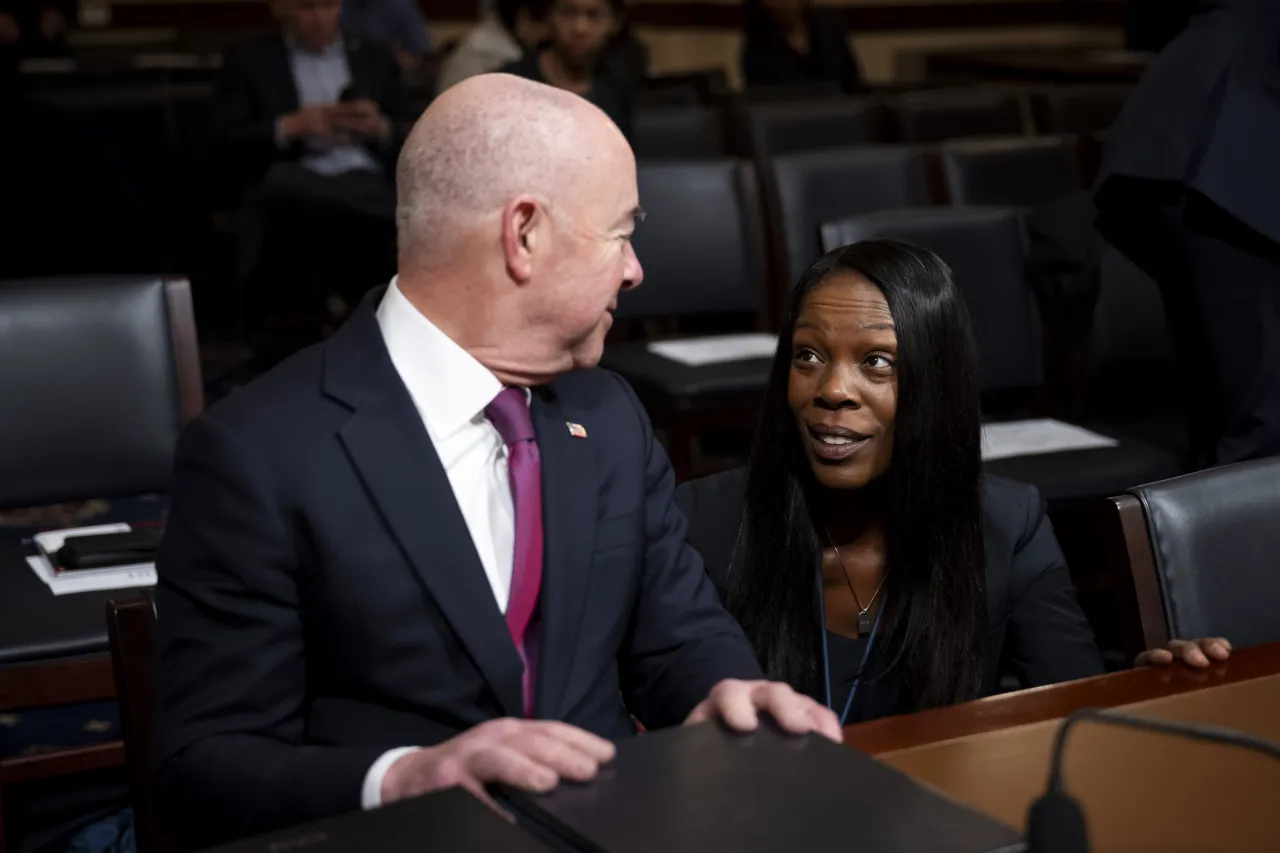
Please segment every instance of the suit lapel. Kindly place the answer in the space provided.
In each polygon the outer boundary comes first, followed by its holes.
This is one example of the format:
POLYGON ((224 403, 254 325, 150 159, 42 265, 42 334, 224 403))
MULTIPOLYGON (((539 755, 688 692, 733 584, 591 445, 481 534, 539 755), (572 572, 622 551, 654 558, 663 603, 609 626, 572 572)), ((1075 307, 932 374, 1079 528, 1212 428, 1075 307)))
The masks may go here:
POLYGON ((264 75, 264 79, 272 80, 272 86, 275 90, 272 95, 280 112, 291 113, 299 108, 300 98, 289 55, 288 48, 282 37, 271 41, 271 48, 268 53, 272 69, 270 74, 264 75))
POLYGON ((532 412, 542 466, 544 561, 540 603, 541 607, 542 643, 534 713, 541 718, 559 718, 572 667, 590 574, 594 527, 597 513, 597 488, 594 459, 589 439, 573 437, 567 423, 575 420, 557 399, 552 386, 533 395, 532 412))
POLYGON ((328 392, 355 405, 355 410, 338 435, 373 500, 415 570, 498 699, 505 714, 521 716, 523 704, 521 690, 522 667, 447 476, 418 413, 387 355, 373 314, 381 292, 368 295, 358 311, 326 346, 326 384, 328 392))

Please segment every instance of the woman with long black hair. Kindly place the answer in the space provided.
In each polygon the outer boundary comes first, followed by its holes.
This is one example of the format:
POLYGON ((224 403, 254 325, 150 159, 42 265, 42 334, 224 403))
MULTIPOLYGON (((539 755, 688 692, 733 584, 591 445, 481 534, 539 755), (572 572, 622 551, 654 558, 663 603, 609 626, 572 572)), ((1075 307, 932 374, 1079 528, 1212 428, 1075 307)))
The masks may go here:
MULTIPOLYGON (((677 501, 690 523, 688 541, 701 555, 726 605, 746 630, 768 675, 824 701, 847 723, 973 699, 995 691, 1001 672, 1012 672, 1025 687, 1102 674, 1104 666, 1036 488, 982 474, 977 353, 967 312, 946 264, 926 249, 894 241, 872 240, 831 252, 807 271, 795 288, 773 365, 749 467, 691 482, 677 490, 677 501)), ((1138 663, 1164 664, 1179 659, 1200 667, 1229 656, 1230 644, 1217 637, 1144 653, 1138 663)))

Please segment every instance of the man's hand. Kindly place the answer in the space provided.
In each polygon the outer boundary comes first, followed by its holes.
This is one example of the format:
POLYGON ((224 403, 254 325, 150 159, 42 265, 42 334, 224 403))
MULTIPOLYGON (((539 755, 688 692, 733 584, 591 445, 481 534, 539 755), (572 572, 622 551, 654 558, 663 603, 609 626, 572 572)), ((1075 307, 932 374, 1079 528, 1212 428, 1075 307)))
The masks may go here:
POLYGON ((684 723, 689 725, 717 718, 734 730, 748 732, 757 729, 760 713, 765 712, 772 716, 783 730, 796 734, 815 732, 823 735, 836 742, 842 742, 842 734, 838 719, 832 711, 808 697, 798 694, 784 683, 764 681, 742 681, 726 679, 715 686, 707 698, 692 711, 684 723))
POLYGON ((284 117, 281 122, 281 132, 285 140, 291 142, 306 138, 322 138, 332 136, 333 130, 332 113, 335 107, 325 104, 315 104, 301 109, 284 117))
POLYGON ((1179 661, 1196 668, 1206 668, 1214 661, 1223 661, 1229 658, 1232 646, 1226 638, 1205 638, 1196 640, 1171 640, 1166 647, 1147 650, 1138 655, 1135 661, 1135 666, 1166 666, 1179 661))
POLYGON ((14 17, 8 13, 0 12, 0 45, 12 45, 17 43, 21 36, 21 30, 19 25, 14 17))
POLYGON ((337 103, 332 109, 332 121, 335 128, 358 136, 382 140, 386 139, 391 131, 390 121, 381 112, 376 102, 366 99, 337 103))
POLYGON ((533 792, 550 791, 563 779, 585 781, 594 777, 600 765, 613 759, 615 748, 611 742, 566 723, 505 718, 483 723, 441 744, 406 755, 393 764, 384 778, 381 793, 384 804, 450 787, 461 786, 492 807, 501 811, 484 790, 485 783, 499 783, 533 792))

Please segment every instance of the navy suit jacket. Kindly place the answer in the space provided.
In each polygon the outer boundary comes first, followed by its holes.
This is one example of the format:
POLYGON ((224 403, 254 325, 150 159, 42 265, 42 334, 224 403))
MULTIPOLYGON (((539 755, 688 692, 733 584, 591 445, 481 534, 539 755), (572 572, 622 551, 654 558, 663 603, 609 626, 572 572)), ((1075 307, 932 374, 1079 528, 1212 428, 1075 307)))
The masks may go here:
MULTIPOLYGON (((380 290, 326 343, 304 351, 213 408, 186 430, 178 445, 172 508, 158 564, 157 789, 167 821, 189 843, 212 843, 359 808, 363 776, 389 747, 435 744, 488 719, 520 715, 522 666, 441 464, 412 400, 390 361, 374 315, 380 290)), ((533 393, 532 412, 542 460, 545 551, 541 599, 542 643, 535 702, 536 717, 561 720, 615 740, 635 733, 631 713, 649 728, 678 724, 720 679, 761 677, 751 646, 722 607, 696 553, 685 544, 685 521, 673 504, 673 473, 635 396, 621 378, 599 369, 565 375, 533 393), (587 439, 571 436, 567 422, 585 426, 587 439)))

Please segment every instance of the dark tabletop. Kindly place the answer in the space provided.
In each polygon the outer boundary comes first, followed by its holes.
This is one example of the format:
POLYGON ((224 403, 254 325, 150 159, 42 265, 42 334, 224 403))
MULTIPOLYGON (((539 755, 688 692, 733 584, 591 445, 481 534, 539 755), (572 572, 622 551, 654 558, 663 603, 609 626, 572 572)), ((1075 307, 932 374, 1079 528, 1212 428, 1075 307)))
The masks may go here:
POLYGON ((84 654, 108 651, 105 611, 106 601, 130 593, 139 594, 145 590, 113 590, 77 593, 55 596, 26 563, 27 546, 17 543, 0 543, 0 665, 27 663, 84 654))

